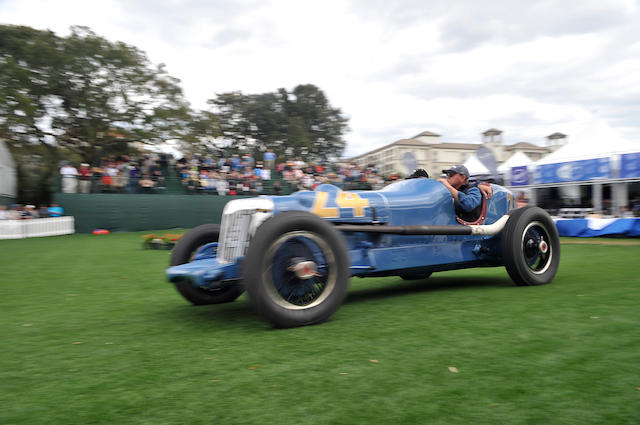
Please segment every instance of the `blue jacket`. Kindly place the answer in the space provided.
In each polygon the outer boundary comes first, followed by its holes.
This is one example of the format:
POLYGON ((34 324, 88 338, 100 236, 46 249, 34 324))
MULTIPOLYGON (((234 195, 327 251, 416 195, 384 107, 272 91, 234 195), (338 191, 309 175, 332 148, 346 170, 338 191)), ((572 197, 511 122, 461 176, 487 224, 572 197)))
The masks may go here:
POLYGON ((478 188, 474 186, 467 189, 463 191, 461 190, 458 191, 458 200, 457 204, 464 212, 469 212, 480 206, 482 203, 482 193, 478 188))

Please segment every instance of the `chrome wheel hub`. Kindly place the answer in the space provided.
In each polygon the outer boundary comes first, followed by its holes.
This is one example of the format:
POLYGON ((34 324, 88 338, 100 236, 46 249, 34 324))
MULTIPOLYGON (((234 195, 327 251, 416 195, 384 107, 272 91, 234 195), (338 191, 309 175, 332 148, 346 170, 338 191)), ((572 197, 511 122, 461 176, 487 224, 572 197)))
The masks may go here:
POLYGON ((306 280, 314 277, 318 277, 322 275, 317 271, 317 266, 315 261, 294 259, 293 264, 287 270, 294 272, 297 278, 302 280, 306 280))

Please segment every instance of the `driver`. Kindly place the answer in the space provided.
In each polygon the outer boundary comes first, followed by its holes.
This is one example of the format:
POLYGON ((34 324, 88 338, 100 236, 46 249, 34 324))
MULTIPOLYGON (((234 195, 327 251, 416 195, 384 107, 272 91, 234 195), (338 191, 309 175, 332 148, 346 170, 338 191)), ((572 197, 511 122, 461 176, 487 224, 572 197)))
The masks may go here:
POLYGON ((487 199, 491 198, 493 191, 490 184, 486 183, 482 183, 476 186, 470 186, 468 182, 469 178, 469 171, 464 165, 456 164, 442 172, 446 174, 446 178, 440 178, 438 179, 449 191, 455 202, 456 209, 460 209, 465 212, 470 212, 481 206, 483 197, 487 199))

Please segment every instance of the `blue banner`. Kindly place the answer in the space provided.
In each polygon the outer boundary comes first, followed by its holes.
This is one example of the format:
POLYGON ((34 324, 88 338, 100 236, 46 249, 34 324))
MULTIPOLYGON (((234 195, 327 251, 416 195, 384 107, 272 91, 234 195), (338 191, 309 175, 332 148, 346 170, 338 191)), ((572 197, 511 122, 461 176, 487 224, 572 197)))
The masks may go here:
POLYGON ((612 177, 612 172, 610 158, 600 158, 594 159, 568 162, 552 164, 539 165, 535 172, 535 183, 539 184, 548 183, 556 183, 578 181, 585 181, 597 179, 607 179, 612 177))
POLYGON ((623 235, 629 237, 635 237, 640 236, 640 218, 625 218, 619 219, 561 219, 556 221, 556 226, 560 236, 581 237, 592 237, 612 235, 623 235))
POLYGON ((640 153, 632 153, 628 154, 623 154, 621 157, 621 162, 620 177, 623 178, 640 177, 640 153))
POLYGON ((510 178, 511 186, 522 186, 529 185, 529 175, 528 171, 527 166, 517 166, 511 168, 511 173, 510 178))

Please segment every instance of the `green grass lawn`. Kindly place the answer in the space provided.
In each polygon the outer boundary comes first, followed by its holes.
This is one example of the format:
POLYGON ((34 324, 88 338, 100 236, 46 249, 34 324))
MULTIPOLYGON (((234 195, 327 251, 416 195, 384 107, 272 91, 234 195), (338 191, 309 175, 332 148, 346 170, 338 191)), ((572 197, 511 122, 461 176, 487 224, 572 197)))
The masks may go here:
POLYGON ((552 284, 540 287, 515 287, 502 268, 435 273, 429 280, 406 282, 398 278, 352 279, 348 300, 326 324, 278 331, 252 314, 245 295, 229 305, 192 307, 163 279, 170 251, 141 250, 141 232, 102 236, 80 235, 0 242, 0 310, 2 345, 0 356, 0 424, 354 424, 639 424, 640 420, 640 244, 612 245, 587 245, 564 239, 560 271, 552 284))

